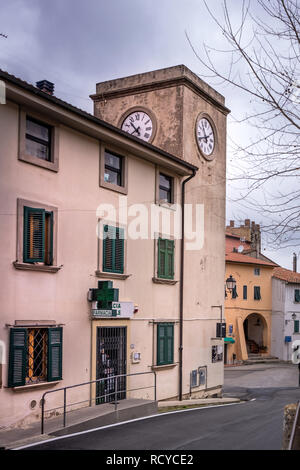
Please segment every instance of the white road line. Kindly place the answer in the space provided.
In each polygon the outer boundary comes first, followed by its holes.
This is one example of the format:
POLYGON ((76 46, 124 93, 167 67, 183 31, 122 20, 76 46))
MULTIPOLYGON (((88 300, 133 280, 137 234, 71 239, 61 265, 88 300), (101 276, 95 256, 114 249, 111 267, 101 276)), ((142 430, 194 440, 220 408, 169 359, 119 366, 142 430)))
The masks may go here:
POLYGON ((179 410, 168 412, 164 412, 157 414, 125 421, 92 429, 70 434, 68 435, 60 436, 50 439, 44 440, 31 444, 11 449, 12 450, 20 450, 49 442, 55 442, 53 441, 64 439, 102 430, 122 425, 152 418, 155 418, 172 414, 193 411, 197 411, 205 409, 222 407, 242 404, 247 403, 242 401, 240 402, 231 403, 219 405, 213 405, 204 407, 184 409, 185 410, 179 410))

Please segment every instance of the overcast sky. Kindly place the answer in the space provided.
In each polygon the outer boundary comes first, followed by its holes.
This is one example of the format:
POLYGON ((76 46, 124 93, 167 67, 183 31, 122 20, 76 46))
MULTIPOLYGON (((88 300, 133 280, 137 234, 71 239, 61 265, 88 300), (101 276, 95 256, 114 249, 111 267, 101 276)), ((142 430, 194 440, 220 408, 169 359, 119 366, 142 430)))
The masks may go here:
MULTIPOLYGON (((247 98, 227 87, 213 83, 205 77, 206 73, 193 52, 186 38, 186 30, 197 51, 201 54, 203 41, 219 49, 223 46, 224 39, 207 12, 202 0, 27 0, 0 0, 1 9, 0 24, 0 32, 6 34, 8 39, 0 38, 0 68, 22 79, 34 84, 39 80, 46 79, 55 83, 55 95, 60 98, 91 113, 93 112, 92 102, 89 95, 95 92, 95 84, 99 82, 181 64, 185 65, 217 89, 226 98, 226 105, 232 112, 228 119, 228 171, 234 169, 235 162, 230 153, 230 140, 248 138, 253 130, 233 124, 234 117, 240 117, 242 112, 248 105, 247 98)), ((261 224, 260 215, 245 208, 242 202, 233 203, 228 200, 227 205, 227 221, 249 218, 261 224)), ((298 252, 298 247, 275 252, 268 250, 264 245, 264 253, 286 268, 292 269, 292 251, 298 252)), ((241 0, 228 0, 231 7, 231 19, 238 22, 241 0)), ((220 15, 221 0, 209 0, 209 6, 220 15)), ((234 192, 233 183, 229 183, 228 190, 229 198, 234 192)), ((228 60, 224 55, 221 60, 228 60)))

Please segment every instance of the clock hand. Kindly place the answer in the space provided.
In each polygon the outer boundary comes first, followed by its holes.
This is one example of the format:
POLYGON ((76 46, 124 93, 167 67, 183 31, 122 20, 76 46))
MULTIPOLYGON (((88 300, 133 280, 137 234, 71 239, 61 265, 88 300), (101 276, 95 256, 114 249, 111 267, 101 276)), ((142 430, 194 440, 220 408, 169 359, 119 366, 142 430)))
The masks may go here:
POLYGON ((132 133, 137 132, 139 133, 138 128, 139 130, 139 127, 137 128, 134 126, 132 122, 131 123, 130 122, 131 126, 136 130, 132 133))

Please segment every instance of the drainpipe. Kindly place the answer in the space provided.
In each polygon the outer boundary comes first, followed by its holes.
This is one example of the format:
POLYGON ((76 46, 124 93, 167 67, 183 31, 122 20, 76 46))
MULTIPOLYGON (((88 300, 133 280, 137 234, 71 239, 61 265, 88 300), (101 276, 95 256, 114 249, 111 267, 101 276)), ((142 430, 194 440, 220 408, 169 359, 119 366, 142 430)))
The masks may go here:
POLYGON ((181 251, 180 274, 180 324, 179 357, 179 400, 182 401, 182 385, 183 353, 183 298, 184 276, 184 230, 185 216, 184 218, 185 210, 184 206, 185 204, 185 186, 187 182, 193 178, 196 174, 196 170, 193 170, 193 174, 183 181, 181 189, 181 199, 182 213, 182 217, 181 224, 182 222, 181 239, 181 251))

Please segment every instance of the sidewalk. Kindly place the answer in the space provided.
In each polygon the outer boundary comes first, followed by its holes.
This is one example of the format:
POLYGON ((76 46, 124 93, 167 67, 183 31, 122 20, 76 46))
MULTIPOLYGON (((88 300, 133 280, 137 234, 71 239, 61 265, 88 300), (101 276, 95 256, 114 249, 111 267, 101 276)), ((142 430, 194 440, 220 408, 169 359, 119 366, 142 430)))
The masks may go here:
POLYGON ((136 399, 120 400, 117 411, 114 410, 114 405, 110 404, 104 404, 100 407, 94 406, 85 408, 67 413, 67 426, 63 428, 63 420, 62 416, 52 418, 45 420, 45 434, 41 435, 41 425, 40 421, 27 426, 26 428, 17 428, 0 431, 0 449, 13 449, 59 436, 83 431, 89 429, 98 428, 107 425, 129 420, 158 414, 160 412, 164 412, 194 407, 236 403, 241 401, 237 398, 227 398, 217 398, 191 399, 180 401, 165 401, 157 402, 136 399))

